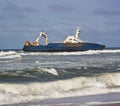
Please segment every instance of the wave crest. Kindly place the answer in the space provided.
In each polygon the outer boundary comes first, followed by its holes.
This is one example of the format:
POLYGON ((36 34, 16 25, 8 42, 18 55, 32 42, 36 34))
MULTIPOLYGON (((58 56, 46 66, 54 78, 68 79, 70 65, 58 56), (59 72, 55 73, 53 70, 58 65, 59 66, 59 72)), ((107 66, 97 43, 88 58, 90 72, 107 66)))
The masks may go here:
POLYGON ((0 99, 0 103, 5 102, 7 103, 21 101, 29 101, 35 99, 53 98, 60 97, 74 96, 79 95, 87 95, 103 93, 112 92, 116 92, 120 91, 120 88, 118 88, 120 85, 120 81, 119 76, 120 78, 120 73, 107 73, 102 75, 93 77, 78 77, 65 80, 62 80, 50 82, 39 83, 41 82, 27 83, 8 83, 4 83, 0 84, 0 92, 1 94, 0 99), (2 98, 3 100, 3 101, 1 100, 2 98), (115 87, 118 86, 117 88, 115 87))
POLYGON ((20 58, 22 56, 20 54, 14 51, 1 51, 0 54, 0 59, 9 59, 16 58, 20 58))
POLYGON ((19 53, 22 55, 49 55, 47 56, 52 55, 87 55, 100 54, 114 53, 120 53, 120 49, 112 50, 113 49, 109 50, 94 50, 84 51, 80 52, 82 51, 74 52, 32 52, 28 53, 27 51, 27 53, 25 52, 19 53))

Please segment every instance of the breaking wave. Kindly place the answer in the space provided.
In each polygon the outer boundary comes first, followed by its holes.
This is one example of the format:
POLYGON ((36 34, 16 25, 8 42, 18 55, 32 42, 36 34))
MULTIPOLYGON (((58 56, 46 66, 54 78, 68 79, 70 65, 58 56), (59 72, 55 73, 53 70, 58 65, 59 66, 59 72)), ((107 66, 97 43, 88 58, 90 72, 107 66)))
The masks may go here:
POLYGON ((1 51, 0 54, 0 59, 10 59, 17 58, 21 58, 21 55, 18 53, 14 51, 1 51))
POLYGON ((19 54, 24 55, 87 55, 100 54, 114 53, 120 53, 120 49, 115 49, 117 50, 94 50, 84 51, 80 52, 82 51, 76 52, 28 52, 30 53, 27 52, 23 52, 19 54))
POLYGON ((77 77, 65 80, 61 80, 49 82, 45 82, 41 83, 40 82, 22 83, 1 83, 0 86, 0 94, 1 92, 0 98, 0 102, 1 104, 6 103, 13 103, 18 102, 29 101, 37 99, 54 98, 65 97, 69 96, 86 95, 96 94, 112 92, 116 92, 120 91, 120 87, 119 89, 120 83, 120 73, 108 73, 104 74, 99 75, 101 76, 88 77, 80 76, 82 77, 77 77))
POLYGON ((58 73, 56 69, 54 68, 48 68, 50 69, 45 68, 41 68, 36 71, 39 71, 46 72, 53 75, 58 76, 58 73))

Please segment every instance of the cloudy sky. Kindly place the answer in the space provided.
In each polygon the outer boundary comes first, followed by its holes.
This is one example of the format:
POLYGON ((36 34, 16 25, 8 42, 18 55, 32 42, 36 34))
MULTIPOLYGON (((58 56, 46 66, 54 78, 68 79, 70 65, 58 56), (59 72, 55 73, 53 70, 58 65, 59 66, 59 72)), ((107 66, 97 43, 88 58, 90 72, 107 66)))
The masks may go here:
POLYGON ((76 26, 80 26, 82 30, 81 36, 80 36, 82 40, 89 42, 101 43, 106 45, 108 47, 120 47, 120 0, 0 0, 0 49, 22 49, 23 45, 26 40, 33 41, 34 41, 40 32, 41 31, 46 31, 49 36, 49 42, 60 41, 62 42, 66 37, 67 35, 71 35, 75 33, 76 26))

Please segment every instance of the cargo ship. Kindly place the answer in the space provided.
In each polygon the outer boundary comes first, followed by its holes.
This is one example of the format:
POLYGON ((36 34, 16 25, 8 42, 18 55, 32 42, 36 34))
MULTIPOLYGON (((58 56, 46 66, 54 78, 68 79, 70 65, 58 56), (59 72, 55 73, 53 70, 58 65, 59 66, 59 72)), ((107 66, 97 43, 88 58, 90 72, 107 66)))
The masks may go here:
POLYGON ((78 27, 76 30, 76 31, 75 35, 69 36, 62 42, 60 43, 48 43, 48 37, 47 33, 43 32, 44 31, 40 32, 40 33, 38 37, 34 42, 26 41, 25 42, 23 49, 23 51, 34 52, 67 52, 80 51, 95 50, 101 50, 105 48, 105 45, 94 43, 90 43, 82 41, 79 37, 80 33, 81 33, 81 29, 78 27), (45 38, 45 44, 41 44, 40 41, 40 40, 42 36, 45 38))

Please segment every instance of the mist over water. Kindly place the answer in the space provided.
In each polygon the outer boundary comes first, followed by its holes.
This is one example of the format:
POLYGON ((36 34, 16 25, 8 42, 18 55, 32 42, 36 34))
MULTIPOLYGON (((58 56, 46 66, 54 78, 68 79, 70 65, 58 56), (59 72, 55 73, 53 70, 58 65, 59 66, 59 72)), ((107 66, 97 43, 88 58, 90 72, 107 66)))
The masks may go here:
POLYGON ((51 53, 45 52, 42 53, 38 52, 34 53, 34 52, 12 51, 1 51, 0 54, 0 104, 12 103, 19 102, 28 101, 32 101, 37 99, 54 98, 66 97, 82 95, 98 94, 110 92, 119 92, 120 90, 120 49, 109 49, 111 50, 104 49, 106 50, 96 51, 74 52, 49 52, 51 53))

